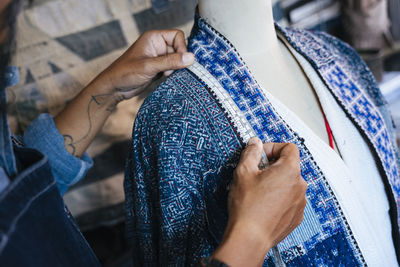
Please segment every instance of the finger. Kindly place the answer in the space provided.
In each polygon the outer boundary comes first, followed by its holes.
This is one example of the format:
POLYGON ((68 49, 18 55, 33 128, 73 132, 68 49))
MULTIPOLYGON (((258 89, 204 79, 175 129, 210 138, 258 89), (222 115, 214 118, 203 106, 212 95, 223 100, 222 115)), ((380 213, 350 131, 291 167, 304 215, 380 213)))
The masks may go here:
POLYGON ((160 33, 167 45, 173 47, 175 52, 179 53, 183 53, 188 51, 187 50, 184 33, 182 31, 178 30, 162 30, 160 33))
POLYGON ((170 54, 153 58, 150 58, 146 59, 146 64, 147 68, 146 71, 148 75, 153 75, 160 72, 163 72, 171 70, 176 70, 187 67, 188 66, 194 63, 194 55, 191 53, 173 53, 175 54, 170 54))
POLYGON ((265 143, 264 146, 264 150, 267 155, 267 157, 271 159, 289 158, 293 158, 299 157, 299 151, 296 145, 291 143, 265 143))
POLYGON ((167 54, 171 54, 175 53, 175 49, 171 46, 167 46, 167 54))
MULTIPOLYGON (((173 54, 175 51, 173 47, 169 46, 167 46, 167 54, 173 54)), ((165 77, 167 77, 171 75, 174 71, 175 70, 166 70, 168 71, 164 71, 164 73, 163 73, 165 77)))
POLYGON ((168 71, 164 71, 164 76, 167 77, 171 75, 174 71, 175 70, 166 70, 168 71))
POLYGON ((246 148, 242 151, 241 157, 238 165, 238 169, 242 168, 243 167, 248 170, 253 171, 257 171, 259 170, 258 166, 260 162, 262 155, 262 143, 260 139, 258 138, 252 138, 248 143, 246 148))

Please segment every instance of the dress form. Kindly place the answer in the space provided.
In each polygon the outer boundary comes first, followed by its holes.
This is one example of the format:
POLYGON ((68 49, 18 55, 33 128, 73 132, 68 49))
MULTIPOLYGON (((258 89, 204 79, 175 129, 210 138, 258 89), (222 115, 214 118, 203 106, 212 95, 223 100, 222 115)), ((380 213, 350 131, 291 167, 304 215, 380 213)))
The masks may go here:
POLYGON ((245 62, 255 78, 261 87, 266 90, 290 109, 321 139, 328 144, 329 140, 326 130, 323 114, 318 100, 312 87, 300 66, 288 49, 278 38, 275 30, 272 12, 271 0, 254 0, 249 3, 248 1, 236 0, 199 0, 199 13, 208 23, 228 39, 235 47, 245 62))

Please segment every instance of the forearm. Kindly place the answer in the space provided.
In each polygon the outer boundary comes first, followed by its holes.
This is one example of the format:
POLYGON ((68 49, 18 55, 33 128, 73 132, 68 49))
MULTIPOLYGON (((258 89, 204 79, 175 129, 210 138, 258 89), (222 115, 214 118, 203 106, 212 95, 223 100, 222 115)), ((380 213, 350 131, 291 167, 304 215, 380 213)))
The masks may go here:
POLYGON ((115 61, 106 69, 87 87, 73 100, 66 107, 54 120, 57 128, 64 137, 65 143, 65 147, 74 155, 80 157, 85 151, 102 127, 104 123, 118 103, 123 100, 131 98, 138 95, 145 90, 147 86, 159 73, 170 74, 172 70, 180 69, 191 65, 194 61, 194 56, 190 53, 186 53, 187 49, 183 32, 176 30, 164 30, 162 31, 151 31, 144 34, 120 57, 115 61))
POLYGON ((58 130, 64 138, 66 149, 75 156, 81 157, 102 127, 104 123, 116 106, 119 101, 111 89, 106 87, 95 80, 90 84, 66 106, 66 108, 57 115, 54 120, 58 130))
POLYGON ((232 227, 228 226, 225 232, 224 238, 221 244, 217 249, 211 257, 227 264, 229 267, 239 266, 262 266, 265 257, 271 247, 272 242, 268 241, 260 235, 251 233, 254 232, 246 226, 244 227, 237 225, 232 227))

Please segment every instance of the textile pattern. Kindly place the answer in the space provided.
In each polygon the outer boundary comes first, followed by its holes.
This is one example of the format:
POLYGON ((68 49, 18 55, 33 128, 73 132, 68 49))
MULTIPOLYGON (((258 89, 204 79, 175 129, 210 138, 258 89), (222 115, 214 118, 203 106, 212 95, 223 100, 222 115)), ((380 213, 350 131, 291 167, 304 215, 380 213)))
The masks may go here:
MULTIPOLYGON (((290 128, 269 103, 233 46, 202 19, 197 17, 189 42, 189 50, 194 52, 197 62, 213 76, 234 101, 223 101, 220 94, 204 82, 202 78, 187 69, 179 71, 166 80, 145 102, 139 112, 134 128, 132 147, 127 163, 125 183, 128 233, 135 248, 134 257, 138 264, 149 266, 157 265, 170 266, 194 265, 200 257, 210 255, 220 241, 227 221, 226 197, 228 193, 227 187, 245 139, 230 111, 237 109, 247 121, 256 135, 266 142, 292 142, 299 146, 302 176, 308 183, 307 197, 309 205, 306 209, 305 219, 301 226, 284 240, 278 248, 287 266, 309 265, 346 266, 365 266, 365 261, 340 206, 327 181, 300 136, 290 128)), ((331 90, 338 93, 337 97, 363 130, 374 134, 365 134, 375 146, 390 180, 395 186, 397 181, 394 177, 396 171, 393 166, 394 153, 384 122, 375 105, 381 100, 373 96, 375 103, 358 87, 360 83, 368 83, 363 73, 356 74, 357 84, 349 78, 357 69, 351 67, 350 61, 332 54, 343 52, 329 47, 343 45, 338 43, 329 44, 329 39, 316 38, 319 34, 278 28, 295 48, 316 61, 313 65, 322 76, 326 77, 325 81, 331 90)), ((264 266, 273 265, 273 258, 267 255, 264 266)))
MULTIPOLYGON (((127 212, 127 230, 135 248, 134 259, 139 266, 151 266, 155 265, 172 266, 196 263, 201 257, 210 255, 215 248, 207 231, 206 224, 205 206, 203 196, 204 185, 215 185, 217 178, 224 179, 221 175, 221 166, 226 166, 232 160, 237 161, 241 144, 236 134, 217 104, 201 82, 186 69, 177 72, 146 99, 135 122, 133 138, 133 145, 128 158, 125 185, 127 212)), ((231 167, 228 175, 232 173, 233 167, 231 167)))
MULTIPOLYGON (((400 182, 397 150, 389 132, 383 118, 378 107, 383 105, 383 99, 375 81, 371 73, 363 62, 358 54, 346 44, 335 38, 324 33, 318 32, 313 33, 306 31, 294 29, 288 30, 281 29, 285 35, 298 51, 305 56, 312 65, 319 70, 321 77, 348 115, 366 137, 373 146, 390 185, 397 205, 397 211, 400 207, 400 182), (375 101, 371 100, 372 95, 375 101)), ((397 212, 397 224, 400 225, 400 218, 397 212)))
MULTIPOLYGON (((338 243, 342 243, 343 250, 337 256, 347 254, 347 264, 363 264, 364 260, 338 203, 327 181, 300 138, 280 117, 263 95, 262 91, 237 53, 232 45, 199 17, 190 38, 189 49, 194 52, 199 63, 205 67, 220 83, 229 93, 256 133, 264 142, 291 142, 296 144, 300 149, 302 177, 308 182, 307 198, 313 209, 315 215, 308 218, 309 224, 319 224, 323 230, 318 233, 313 232, 314 236, 309 236, 308 241, 300 237, 301 233, 289 235, 288 239, 292 239, 291 246, 286 246, 283 250, 283 258, 287 263, 296 262, 295 258, 304 256, 318 244, 330 237, 336 236, 338 243)), ((336 250, 330 250, 325 247, 325 254, 335 254, 336 250)), ((331 259, 324 263, 330 265, 334 262, 331 259)))

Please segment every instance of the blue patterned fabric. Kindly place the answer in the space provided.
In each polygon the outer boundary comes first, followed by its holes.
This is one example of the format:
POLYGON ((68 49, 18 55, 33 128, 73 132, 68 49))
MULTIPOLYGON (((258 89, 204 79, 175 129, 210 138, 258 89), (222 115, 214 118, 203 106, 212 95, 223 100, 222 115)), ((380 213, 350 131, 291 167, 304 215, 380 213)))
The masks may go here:
MULTIPOLYGON (((360 58, 350 47, 337 39, 320 32, 314 33, 297 30, 283 32, 290 43, 314 65, 319 71, 319 73, 347 114, 358 127, 368 138, 377 153, 389 182, 396 200, 398 208, 400 205, 400 189, 399 168, 397 164, 397 158, 395 146, 391 137, 392 133, 387 130, 387 125, 376 105, 383 105, 383 99, 372 75, 360 58), (303 50, 300 47, 308 47, 303 50), (327 53, 325 55, 319 53, 327 53)), ((400 225, 400 216, 398 222, 400 225)))
MULTIPOLYGON (((125 184, 128 234, 134 247, 134 259, 141 266, 151 266, 155 265, 172 266, 194 265, 201 257, 210 255, 220 242, 227 220, 226 198, 228 193, 227 188, 244 141, 226 107, 214 90, 190 70, 186 69, 177 72, 167 79, 144 103, 135 122, 132 145, 127 164, 125 184)), ((301 138, 278 114, 263 95, 259 87, 233 46, 198 16, 189 41, 189 48, 195 55, 197 60, 224 88, 254 131, 265 142, 291 142, 297 144, 300 150, 302 176, 308 183, 307 197, 308 201, 304 222, 278 246, 282 257, 288 266, 326 265, 331 266, 365 266, 365 261, 340 206, 329 184, 301 138)), ((397 205, 400 193, 396 152, 384 119, 380 114, 378 106, 383 107, 384 103, 371 74, 356 54, 346 45, 327 35, 291 29, 276 28, 283 34, 294 48, 309 60, 338 101, 375 150, 388 189, 391 212, 394 240, 398 243, 397 205)), ((267 254, 264 266, 273 265, 273 259, 267 254)))

